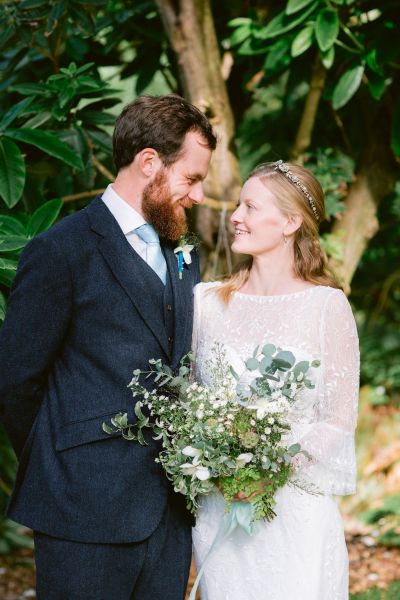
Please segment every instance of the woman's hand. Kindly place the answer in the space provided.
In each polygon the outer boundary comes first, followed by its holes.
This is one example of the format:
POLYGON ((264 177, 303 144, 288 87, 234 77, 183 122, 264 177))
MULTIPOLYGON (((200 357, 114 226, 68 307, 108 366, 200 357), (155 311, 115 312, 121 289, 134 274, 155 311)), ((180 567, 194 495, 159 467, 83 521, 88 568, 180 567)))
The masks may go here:
MULTIPOLYGON (((261 494, 265 491, 265 486, 271 482, 268 480, 261 480, 263 481, 253 482, 253 486, 256 485, 257 489, 253 491, 249 494, 248 492, 244 491, 239 492, 233 497, 233 501, 250 501, 255 497, 261 494)), ((214 482, 216 486, 222 495, 224 496, 224 491, 218 479, 214 482)))

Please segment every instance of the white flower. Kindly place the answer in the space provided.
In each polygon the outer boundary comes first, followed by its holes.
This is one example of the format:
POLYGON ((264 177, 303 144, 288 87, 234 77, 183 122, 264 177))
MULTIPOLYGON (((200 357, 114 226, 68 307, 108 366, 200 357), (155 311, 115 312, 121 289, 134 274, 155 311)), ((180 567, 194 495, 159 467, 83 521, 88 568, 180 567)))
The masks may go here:
POLYGON ((195 414, 198 419, 201 420, 203 418, 204 414, 201 410, 197 410, 195 414))
POLYGON ((265 430, 264 430, 266 434, 270 434, 271 433, 271 429, 269 428, 265 428, 265 430))
POLYGON ((272 425, 275 421, 276 420, 272 417, 269 417, 268 419, 268 423, 272 425))
POLYGON ((249 452, 250 453, 243 453, 241 454, 237 457, 236 458, 237 467, 240 468, 244 467, 244 466, 252 460, 254 455, 253 454, 249 452))
POLYGON ((251 410, 256 410, 256 416, 258 420, 262 420, 269 411, 269 407, 270 403, 264 398, 258 398, 255 402, 255 403, 251 405, 247 405, 247 408, 251 410))
POLYGON ((211 475, 208 468, 198 464, 197 465, 196 456, 193 463, 185 463, 180 466, 181 471, 185 475, 189 475, 203 481, 209 479, 211 475))
POLYGON ((189 445, 190 446, 186 446, 182 451, 182 455, 183 454, 186 456, 195 457, 199 457, 201 454, 201 450, 199 449, 197 449, 189 445))
POLYGON ((175 248, 174 251, 175 254, 182 253, 185 264, 191 264, 192 260, 191 256, 190 254, 194 247, 193 245, 187 244, 183 244, 185 245, 180 245, 175 248))

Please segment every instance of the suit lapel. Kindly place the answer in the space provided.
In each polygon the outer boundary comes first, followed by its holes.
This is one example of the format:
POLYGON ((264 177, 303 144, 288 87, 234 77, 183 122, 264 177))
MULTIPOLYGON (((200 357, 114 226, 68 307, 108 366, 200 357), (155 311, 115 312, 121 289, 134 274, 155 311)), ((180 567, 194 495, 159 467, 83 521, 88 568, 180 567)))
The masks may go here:
POLYGON ((116 220, 101 199, 97 197, 86 209, 91 225, 91 229, 101 236, 98 245, 99 250, 116 278, 140 314, 146 324, 159 342, 165 353, 169 355, 168 344, 164 322, 159 311, 154 309, 151 291, 155 285, 158 285, 157 276, 134 250, 126 239, 116 220))
POLYGON ((174 342, 172 358, 172 364, 176 364, 181 357, 182 352, 186 345, 190 345, 190 339, 192 324, 193 284, 193 280, 191 275, 188 271, 187 267, 184 268, 182 279, 179 279, 177 256, 170 247, 163 247, 164 252, 170 277, 174 300, 174 342), (189 335, 188 344, 185 341, 189 335))

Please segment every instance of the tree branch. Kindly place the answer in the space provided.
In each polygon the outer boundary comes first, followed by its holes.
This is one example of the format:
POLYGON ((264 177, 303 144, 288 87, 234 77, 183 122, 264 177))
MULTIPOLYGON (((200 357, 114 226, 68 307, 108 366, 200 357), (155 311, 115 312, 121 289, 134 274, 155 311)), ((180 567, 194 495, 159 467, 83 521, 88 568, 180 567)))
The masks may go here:
POLYGON ((320 100, 325 84, 326 76, 327 72, 325 68, 322 64, 318 53, 315 59, 313 67, 309 90, 304 107, 300 123, 292 151, 292 158, 297 159, 311 145, 311 139, 320 100))

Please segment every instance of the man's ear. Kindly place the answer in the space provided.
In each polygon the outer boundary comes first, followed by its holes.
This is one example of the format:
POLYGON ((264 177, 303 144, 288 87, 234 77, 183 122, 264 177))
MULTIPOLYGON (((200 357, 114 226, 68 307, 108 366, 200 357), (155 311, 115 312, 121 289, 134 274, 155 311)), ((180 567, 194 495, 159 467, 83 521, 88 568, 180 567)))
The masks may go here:
POLYGON ((153 176, 159 169, 161 165, 161 161, 157 151, 151 148, 145 148, 138 153, 135 158, 135 162, 144 176, 149 178, 153 176))
POLYGON ((288 218, 288 221, 284 228, 283 233, 285 236, 289 236, 295 233, 300 227, 303 221, 301 215, 293 215, 288 218))

